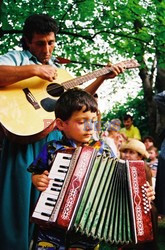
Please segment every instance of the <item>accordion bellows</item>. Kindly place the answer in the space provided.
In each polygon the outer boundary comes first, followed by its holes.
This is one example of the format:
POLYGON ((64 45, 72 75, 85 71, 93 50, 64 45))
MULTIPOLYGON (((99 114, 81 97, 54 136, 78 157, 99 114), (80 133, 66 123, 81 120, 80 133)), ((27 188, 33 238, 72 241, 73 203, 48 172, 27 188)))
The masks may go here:
MULTIPOLYGON (((146 181, 145 170, 143 161, 134 161, 128 162, 111 158, 104 155, 97 156, 97 151, 90 147, 84 147, 78 150, 78 156, 74 157, 74 165, 72 161, 71 169, 72 173, 67 172, 63 187, 59 195, 59 206, 58 199, 49 217, 44 224, 60 227, 72 234, 84 235, 92 239, 95 239, 106 242, 110 244, 124 244, 148 241, 153 239, 151 216, 149 207, 149 203, 146 194, 146 189, 145 185, 146 181)), ((43 225, 43 221, 34 217, 36 216, 32 214, 32 219, 37 223, 43 225)))

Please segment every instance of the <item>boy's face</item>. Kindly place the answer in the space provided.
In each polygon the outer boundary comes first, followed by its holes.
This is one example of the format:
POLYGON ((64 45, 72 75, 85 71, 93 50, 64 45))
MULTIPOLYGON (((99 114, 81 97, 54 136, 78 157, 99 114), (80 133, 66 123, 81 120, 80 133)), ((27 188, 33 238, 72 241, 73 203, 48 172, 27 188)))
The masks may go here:
POLYGON ((149 159, 151 160, 155 160, 157 158, 157 154, 153 148, 152 150, 150 150, 148 151, 149 155, 149 159))
POLYGON ((77 111, 73 112, 73 113, 69 120, 65 121, 61 121, 61 125, 59 127, 58 117, 57 120, 57 126, 60 130, 64 132, 64 133, 68 139, 72 139, 76 144, 78 146, 79 146, 83 143, 88 143, 96 128, 95 127, 95 123, 97 119, 97 114, 91 111, 83 112, 84 111, 86 107, 84 107, 79 111, 77 111))
POLYGON ((142 156, 138 154, 139 153, 134 150, 129 149, 125 149, 122 153, 122 159, 125 160, 142 160, 143 157, 142 156))

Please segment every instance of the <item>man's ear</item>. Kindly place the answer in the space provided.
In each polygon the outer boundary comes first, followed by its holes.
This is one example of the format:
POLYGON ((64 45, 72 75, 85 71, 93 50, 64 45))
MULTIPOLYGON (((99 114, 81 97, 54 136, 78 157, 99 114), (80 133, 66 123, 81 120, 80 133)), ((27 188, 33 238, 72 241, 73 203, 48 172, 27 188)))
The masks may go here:
POLYGON ((61 131, 63 131, 64 127, 64 121, 59 118, 56 118, 56 127, 61 131))
POLYGON ((29 40, 25 37, 24 37, 25 43, 26 41, 26 45, 28 48, 30 43, 29 40))

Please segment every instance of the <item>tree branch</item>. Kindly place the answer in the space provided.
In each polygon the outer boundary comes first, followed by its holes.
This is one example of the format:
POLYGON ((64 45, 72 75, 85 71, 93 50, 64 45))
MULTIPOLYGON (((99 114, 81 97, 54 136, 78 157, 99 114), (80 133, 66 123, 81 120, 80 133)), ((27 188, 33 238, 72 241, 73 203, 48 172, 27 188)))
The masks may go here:
POLYGON ((131 38, 131 39, 139 41, 143 43, 149 43, 144 40, 133 36, 130 36, 130 35, 119 32, 117 33, 118 32, 106 31, 98 31, 100 32, 96 32, 93 36, 92 39, 98 35, 99 34, 105 33, 109 34, 113 34, 113 35, 122 37, 131 38))
MULTIPOLYGON (((148 42, 144 40, 131 35, 120 32, 115 32, 106 30, 102 30, 97 32, 93 35, 83 35, 79 33, 75 33, 70 31, 67 31, 63 29, 62 31, 62 28, 59 32, 59 34, 63 34, 75 37, 84 38, 82 39, 93 41, 96 36, 100 34, 106 33, 107 34, 112 34, 119 37, 123 37, 135 40, 141 42, 145 44, 148 44, 148 42)), ((0 38, 4 36, 2 35, 9 34, 21 34, 22 32, 22 30, 2 30, 2 28, 0 28, 0 38)))
POLYGON ((128 35, 129 34, 124 34, 120 32, 104 31, 104 30, 97 32, 92 36, 87 35, 83 35, 75 33, 69 32, 70 31, 61 30, 60 34, 64 34, 76 37, 80 37, 87 40, 93 41, 94 38, 99 34, 107 33, 108 34, 112 34, 119 37, 124 37, 129 38, 134 40, 139 41, 145 44, 148 44, 148 42, 142 39, 132 36, 128 35))

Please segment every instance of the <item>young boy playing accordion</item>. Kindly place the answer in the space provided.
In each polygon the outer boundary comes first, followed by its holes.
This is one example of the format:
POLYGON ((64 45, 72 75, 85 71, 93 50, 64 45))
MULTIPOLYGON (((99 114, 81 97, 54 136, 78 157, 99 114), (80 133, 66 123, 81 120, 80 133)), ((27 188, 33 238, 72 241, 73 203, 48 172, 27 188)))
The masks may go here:
MULTIPOLYGON (((49 182, 48 174, 52 163, 54 159, 54 156, 57 150, 63 150, 67 148, 73 147, 75 148, 79 146, 85 145, 89 145, 98 149, 98 154, 102 154, 104 151, 111 156, 111 152, 108 148, 103 141, 96 141, 92 140, 92 136, 94 132, 95 126, 94 126, 97 119, 97 114, 98 108, 97 103, 93 96, 86 92, 82 90, 74 88, 76 89, 71 89, 62 94, 58 100, 55 107, 56 125, 58 129, 62 132, 63 136, 61 140, 59 141, 54 140, 45 145, 36 160, 29 166, 28 171, 32 172, 32 181, 35 187, 40 191, 45 191, 48 186, 49 182)), ((49 229, 40 228, 38 235, 35 250, 44 249, 58 249, 62 250, 67 249, 65 238, 65 233, 62 229, 52 228, 51 230, 49 229)), ((88 240, 85 236, 81 236, 81 238, 77 239, 70 239, 70 247, 72 248, 76 247, 89 250, 95 248, 98 244, 98 240, 88 240)), ((151 197, 153 196, 153 192, 148 188, 148 196, 151 197)))

